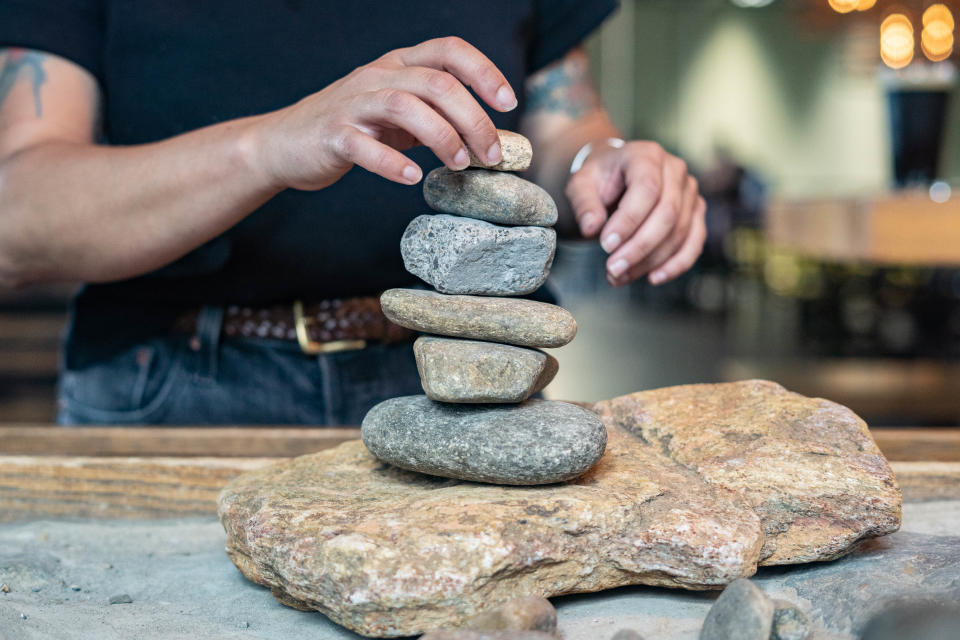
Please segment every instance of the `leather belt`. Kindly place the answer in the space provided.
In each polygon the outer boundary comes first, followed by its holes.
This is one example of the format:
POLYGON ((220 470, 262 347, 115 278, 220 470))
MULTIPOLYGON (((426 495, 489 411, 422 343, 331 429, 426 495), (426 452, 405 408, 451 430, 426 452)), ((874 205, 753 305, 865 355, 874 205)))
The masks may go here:
MULTIPOLYGON (((296 301, 290 305, 275 305, 262 308, 232 305, 225 308, 221 330, 223 336, 230 338, 257 338, 296 341, 304 353, 312 355, 365 348, 370 340, 390 344, 411 340, 417 333, 389 321, 382 312, 378 297, 323 300, 315 303, 296 301)), ((199 310, 190 310, 178 318, 173 330, 191 333, 196 330, 199 310)))

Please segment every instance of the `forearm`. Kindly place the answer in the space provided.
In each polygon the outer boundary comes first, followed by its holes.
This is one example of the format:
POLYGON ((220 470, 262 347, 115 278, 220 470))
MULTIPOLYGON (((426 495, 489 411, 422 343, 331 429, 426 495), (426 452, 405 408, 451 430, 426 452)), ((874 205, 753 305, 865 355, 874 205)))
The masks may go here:
POLYGON ((581 47, 570 52, 564 58, 530 77, 526 83, 527 107, 521 128, 531 140, 536 153, 531 169, 531 178, 550 192, 556 201, 560 212, 558 229, 563 236, 575 234, 576 224, 565 190, 569 177, 570 165, 576 154, 585 144, 604 140, 621 135, 611 121, 591 82, 588 56, 581 47))
POLYGON ((178 258, 228 229, 278 191, 251 163, 253 141, 250 134, 255 117, 216 125, 156 143, 122 148, 54 141, 36 144, 13 154, 0 164, 0 281, 16 284, 63 279, 106 281, 128 278, 154 270, 178 258))
POLYGON ((570 177, 570 166, 578 151, 587 143, 599 143, 622 135, 610 120, 603 107, 599 107, 574 120, 554 123, 552 127, 547 123, 530 123, 525 131, 530 135, 535 151, 535 160, 530 169, 530 178, 548 191, 557 203, 559 214, 557 229, 561 236, 571 237, 577 234, 577 226, 570 203, 565 193, 565 188, 570 177))

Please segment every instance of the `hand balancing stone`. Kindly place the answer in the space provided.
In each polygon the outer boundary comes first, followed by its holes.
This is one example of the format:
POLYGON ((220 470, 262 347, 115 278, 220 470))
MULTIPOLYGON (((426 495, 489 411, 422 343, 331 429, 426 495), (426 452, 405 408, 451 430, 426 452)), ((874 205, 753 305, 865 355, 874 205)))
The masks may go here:
POLYGON ((414 350, 423 388, 429 398, 436 401, 454 403, 520 403, 550 383, 558 371, 558 364, 555 358, 541 351, 519 347, 486 342, 423 336, 415 341, 414 350))
POLYGON ((550 195, 538 185, 511 174, 481 169, 470 169, 463 171, 453 171, 443 167, 430 171, 424 182, 424 197, 430 207, 440 212, 478 219, 500 224, 517 225, 553 226, 558 220, 557 206, 550 195))
POLYGON ((602 422, 590 411, 568 403, 534 400, 518 405, 465 405, 437 403, 424 396, 406 396, 384 401, 369 411, 362 422, 361 438, 368 449, 379 459, 404 469, 445 477, 497 484, 518 485, 550 484, 576 478, 588 470, 602 457, 606 444, 606 430, 602 422))
POLYGON ((577 329, 576 321, 568 311, 558 306, 529 300, 441 294, 435 292, 415 289, 390 289, 382 294, 380 301, 384 313, 392 322, 411 329, 428 333, 531 347, 551 348, 564 346, 574 339, 577 329))
POLYGON ((532 226, 502 227, 483 221, 447 215, 423 215, 414 219, 407 228, 401 240, 401 250, 406 269, 443 293, 505 296, 530 294, 546 281, 553 260, 556 243, 556 233, 551 229, 532 226))
POLYGON ((506 130, 497 130, 501 147, 502 157, 501 161, 495 165, 488 166, 468 150, 470 166, 503 171, 524 171, 529 168, 532 160, 532 146, 529 140, 520 134, 506 130))

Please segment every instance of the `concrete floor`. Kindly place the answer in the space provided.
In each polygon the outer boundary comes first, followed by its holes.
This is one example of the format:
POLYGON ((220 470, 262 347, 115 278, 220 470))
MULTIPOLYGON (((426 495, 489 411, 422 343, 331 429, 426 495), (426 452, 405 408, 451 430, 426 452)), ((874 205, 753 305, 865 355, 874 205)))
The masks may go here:
MULTIPOLYGON (((209 519, 176 521, 55 521, 25 522, 0 526, 0 583, 9 585, 10 593, 0 593, 0 636, 3 640, 68 639, 126 640, 134 638, 358 639, 320 614, 300 612, 278 604, 267 590, 245 580, 224 555, 224 535, 219 523, 209 519), (108 605, 110 597, 128 593, 133 603, 108 605)), ((960 593, 960 500, 904 505, 904 530, 886 538, 870 542, 857 552, 837 562, 763 570, 753 579, 768 593, 797 603, 819 624, 817 638, 848 639, 887 599, 907 595, 958 601, 960 593)), ((634 628, 649 640, 693 640, 716 594, 684 592, 636 586, 596 594, 555 598, 562 636, 567 640, 604 640, 623 627, 634 628)))

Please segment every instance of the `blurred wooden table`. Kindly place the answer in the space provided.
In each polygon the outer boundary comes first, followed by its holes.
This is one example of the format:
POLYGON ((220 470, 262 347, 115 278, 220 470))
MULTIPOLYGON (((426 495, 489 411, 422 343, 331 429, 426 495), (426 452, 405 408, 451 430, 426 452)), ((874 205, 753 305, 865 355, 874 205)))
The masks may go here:
MULTIPOLYGON (((157 518, 214 514, 217 494, 228 481, 240 473, 289 457, 320 451, 359 437, 359 428, 139 428, 62 428, 29 425, 0 427, 0 521, 61 517, 157 518)), ((948 428, 873 429, 873 436, 894 467, 906 500, 960 499, 960 429, 948 428)))
POLYGON ((816 199, 772 202, 768 209, 763 223, 767 240, 775 246, 789 249, 811 258, 841 262, 865 262, 879 265, 960 266, 960 197, 955 196, 943 203, 934 202, 925 190, 911 190, 865 199, 816 199))

